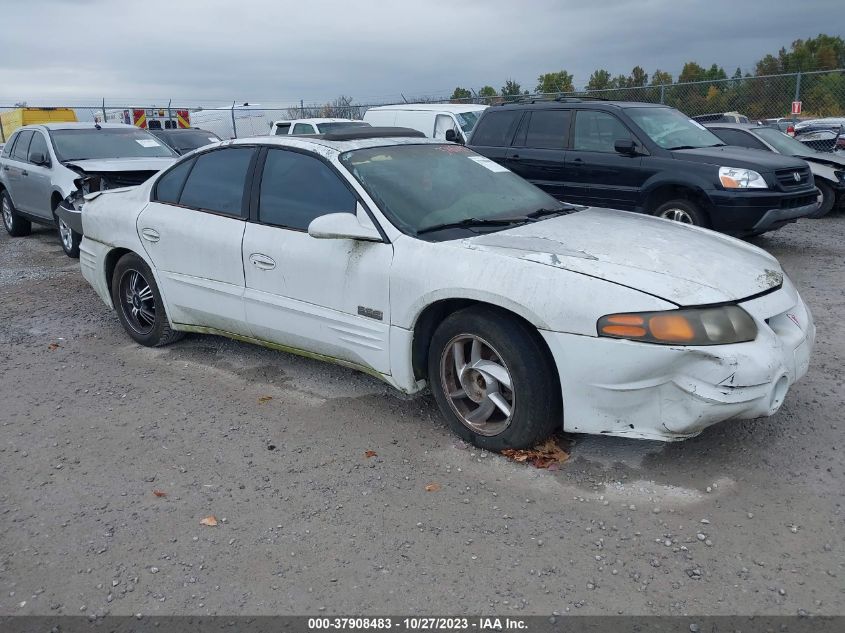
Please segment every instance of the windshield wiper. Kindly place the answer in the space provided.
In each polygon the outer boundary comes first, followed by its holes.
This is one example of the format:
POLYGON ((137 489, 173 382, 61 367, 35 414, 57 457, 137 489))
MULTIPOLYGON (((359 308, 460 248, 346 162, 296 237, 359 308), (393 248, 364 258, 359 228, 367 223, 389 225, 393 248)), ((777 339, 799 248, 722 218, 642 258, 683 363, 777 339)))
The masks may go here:
POLYGON ((677 146, 666 148, 666 149, 670 151, 677 150, 693 149, 697 149, 701 148, 698 146, 684 145, 680 145, 682 146, 677 146))
POLYGON ((478 226, 505 226, 517 223, 523 223, 530 219, 526 216, 516 216, 518 217, 500 218, 468 218, 458 221, 438 224, 422 228, 415 232, 419 235, 444 229, 469 227, 478 226))
POLYGON ((527 214, 526 217, 531 218, 536 218, 553 215, 562 214, 566 214, 574 212, 579 209, 573 205, 567 205, 556 208, 540 208, 527 214))

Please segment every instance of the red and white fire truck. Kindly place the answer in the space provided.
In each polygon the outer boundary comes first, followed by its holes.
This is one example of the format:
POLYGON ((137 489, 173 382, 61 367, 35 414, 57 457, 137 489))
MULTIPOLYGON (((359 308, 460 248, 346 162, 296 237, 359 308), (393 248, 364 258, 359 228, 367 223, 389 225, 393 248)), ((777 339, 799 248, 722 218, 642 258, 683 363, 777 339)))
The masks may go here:
POLYGON ((183 109, 155 108, 127 108, 106 111, 106 122, 131 124, 144 129, 166 129, 191 128, 189 110, 183 109))

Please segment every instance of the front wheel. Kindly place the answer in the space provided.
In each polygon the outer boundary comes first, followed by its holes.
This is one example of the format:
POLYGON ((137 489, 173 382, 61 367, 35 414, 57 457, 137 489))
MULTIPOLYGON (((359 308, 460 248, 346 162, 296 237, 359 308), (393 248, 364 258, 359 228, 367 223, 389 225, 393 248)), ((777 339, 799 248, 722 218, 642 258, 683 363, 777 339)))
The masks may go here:
POLYGON ((63 219, 57 217, 57 226, 60 240, 63 250, 68 257, 75 258, 79 258, 79 247, 82 236, 71 228, 63 219))
POLYGON ((428 363, 429 382, 438 405, 453 431, 463 439, 485 449, 499 451, 509 448, 527 448, 539 443, 562 426, 561 385, 552 361, 539 335, 526 323, 503 312, 488 308, 466 308, 447 317, 436 330, 430 344, 428 363))
POLYGON ((698 205, 691 201, 686 199, 673 199, 662 204, 652 211, 652 215, 665 219, 672 220, 684 224, 705 227, 709 226, 707 215, 698 205))
POLYGON ((128 253, 119 260, 112 277, 111 292, 113 303, 123 327, 132 338, 141 345, 152 347, 162 346, 174 342, 182 337, 182 333, 174 330, 170 327, 159 290, 155 282, 152 272, 144 261, 134 253, 128 253))
POLYGON ((816 184, 817 188, 821 191, 822 199, 820 207, 810 218, 815 219, 820 218, 830 213, 834 206, 836 197, 836 193, 830 185, 817 179, 816 184))

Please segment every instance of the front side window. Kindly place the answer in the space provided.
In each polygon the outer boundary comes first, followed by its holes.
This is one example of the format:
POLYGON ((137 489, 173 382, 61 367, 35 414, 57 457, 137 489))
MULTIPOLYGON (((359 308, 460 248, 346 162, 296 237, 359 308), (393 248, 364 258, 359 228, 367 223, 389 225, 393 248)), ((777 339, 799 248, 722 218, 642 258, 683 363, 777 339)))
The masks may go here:
POLYGON ((179 201, 180 205, 214 212, 237 217, 243 217, 243 202, 246 178, 254 151, 253 147, 235 147, 208 152, 197 157, 196 162, 185 183, 179 201))
POLYGON ((49 159, 49 149, 45 138, 43 134, 39 132, 34 132, 28 151, 28 157, 30 157, 37 152, 42 154, 45 158, 49 159))
POLYGON ((697 122, 693 121, 676 109, 665 107, 634 107, 625 109, 626 114, 635 122, 652 141, 662 148, 670 150, 689 149, 718 146, 724 144, 718 137, 697 122))
POLYGON ((28 161, 28 150, 33 134, 32 130, 23 130, 19 135, 12 152, 12 158, 15 160, 24 162, 28 161))
POLYGON ((536 187, 498 164, 463 147, 450 144, 409 144, 354 150, 343 153, 339 159, 367 191, 395 226, 404 232, 413 235, 444 224, 475 220, 494 220, 522 217, 542 209, 566 209, 564 205, 536 187))
POLYGON ((548 149, 564 149, 568 142, 571 111, 567 110, 538 110, 531 113, 524 144, 527 148, 548 149))
POLYGON ((132 126, 112 127, 103 127, 98 130, 93 125, 89 128, 59 129, 50 131, 54 148, 59 161, 68 161, 92 159, 174 157, 178 155, 159 139, 148 132, 132 126))
POLYGON ((618 118, 611 114, 600 111, 589 111, 583 110, 577 112, 574 132, 573 149, 582 151, 615 152, 615 141, 620 140, 632 139, 631 134, 618 118))
POLYGON ((298 123, 294 125, 293 134, 308 135, 314 134, 314 128, 310 124, 298 123))
POLYGON ((516 126, 522 115, 521 111, 515 110, 489 111, 482 119, 472 137, 471 144, 479 146, 501 147, 509 145, 516 126))
POLYGON ((340 212, 356 213, 357 199, 336 173, 320 159, 293 151, 269 149, 267 155, 262 175, 259 202, 259 222, 286 228, 305 231, 312 220, 323 215, 340 212))

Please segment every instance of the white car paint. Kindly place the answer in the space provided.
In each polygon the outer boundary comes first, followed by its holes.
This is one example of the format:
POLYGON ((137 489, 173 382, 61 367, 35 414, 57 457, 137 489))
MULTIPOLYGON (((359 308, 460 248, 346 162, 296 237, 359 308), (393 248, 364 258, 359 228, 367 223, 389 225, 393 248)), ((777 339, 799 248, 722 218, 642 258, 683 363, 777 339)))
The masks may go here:
POLYGON ((308 234, 203 214, 149 201, 154 179, 137 188, 89 196, 83 212, 82 273, 108 306, 112 306, 106 273, 109 254, 120 248, 137 253, 151 266, 173 329, 218 333, 329 360, 372 373, 403 392, 414 393, 426 386, 412 368, 414 328, 426 308, 445 298, 483 301, 518 314, 536 327, 549 348, 560 377, 566 431, 669 440, 692 436, 719 420, 768 416, 779 410, 789 386, 806 373, 815 335, 813 318, 775 258, 760 249, 718 233, 627 212, 591 209, 468 239, 428 242, 406 235, 394 226, 337 158, 343 150, 401 144, 438 143, 427 139, 367 139, 341 142, 278 136, 222 142, 218 145, 255 144, 295 148, 322 156, 343 174, 373 218, 359 204, 357 221, 364 233, 378 227, 386 239, 382 242, 315 238, 308 234), (609 313, 655 311, 735 301, 751 315, 760 331, 754 342, 704 346, 658 345, 597 336, 597 319, 609 313), (358 314, 361 305, 384 312, 380 320, 358 314), (153 221, 164 235, 143 237, 153 221), (258 253, 273 261, 253 262, 258 253), (273 277, 260 268, 272 264, 273 277))
POLYGON ((414 129, 424 133, 427 137, 444 140, 448 130, 454 129, 458 136, 464 143, 468 142, 469 137, 472 130, 463 130, 458 115, 465 113, 472 113, 479 116, 488 106, 476 104, 400 104, 369 108, 362 119, 374 126, 397 127, 404 127, 414 129))
POLYGON ((329 123, 351 123, 360 125, 365 122, 353 119, 335 118, 302 118, 304 119, 282 120, 274 121, 271 125, 269 135, 314 135, 324 133, 320 128, 320 124, 329 123), (302 126, 298 132, 296 126, 302 126))

